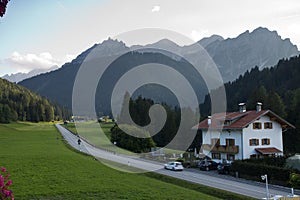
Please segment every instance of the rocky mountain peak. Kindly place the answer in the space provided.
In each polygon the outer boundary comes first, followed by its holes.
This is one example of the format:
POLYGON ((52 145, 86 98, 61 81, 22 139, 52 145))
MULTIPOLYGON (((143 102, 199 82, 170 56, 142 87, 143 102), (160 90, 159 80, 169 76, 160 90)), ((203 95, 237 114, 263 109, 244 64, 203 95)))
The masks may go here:
POLYGON ((197 42, 201 45, 203 46, 201 47, 205 47, 212 43, 216 41, 223 41, 224 39, 222 36, 214 34, 215 35, 209 36, 211 37, 206 37, 202 39, 199 41, 197 42))

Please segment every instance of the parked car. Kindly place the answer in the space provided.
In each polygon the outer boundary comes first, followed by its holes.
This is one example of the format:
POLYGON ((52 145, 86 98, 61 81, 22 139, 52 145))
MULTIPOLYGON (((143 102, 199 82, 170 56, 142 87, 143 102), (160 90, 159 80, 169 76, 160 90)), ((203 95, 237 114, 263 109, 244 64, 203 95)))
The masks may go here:
POLYGON ((203 160, 199 162, 199 166, 200 170, 204 170, 208 171, 213 170, 217 170, 218 164, 217 162, 210 160, 203 160))
POLYGON ((165 163, 164 168, 167 169, 177 171, 182 171, 183 169, 183 164, 182 166, 181 162, 170 162, 166 164, 165 163))
POLYGON ((219 174, 229 174, 230 172, 230 164, 219 164, 217 168, 219 174))

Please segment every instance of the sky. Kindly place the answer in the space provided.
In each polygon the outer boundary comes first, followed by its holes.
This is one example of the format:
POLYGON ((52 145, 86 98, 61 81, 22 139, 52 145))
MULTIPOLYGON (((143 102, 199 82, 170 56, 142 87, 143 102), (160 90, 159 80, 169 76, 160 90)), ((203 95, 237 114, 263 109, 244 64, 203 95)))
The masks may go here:
POLYGON ((249 1, 243 0, 190 0, 186 1, 178 0, 41 0, 11 0, 8 5, 6 13, 0 20, 0 76, 18 72, 27 72, 33 69, 42 68, 46 69, 56 65, 60 66, 66 62, 70 61, 82 52, 96 43, 100 43, 109 37, 113 37, 127 31, 145 28, 157 28, 175 31, 197 41, 202 38, 217 34, 225 38, 234 38, 247 30, 252 31, 258 27, 265 27, 272 31, 276 30, 283 39, 290 38, 292 43, 300 47, 300 0, 253 0, 249 1))

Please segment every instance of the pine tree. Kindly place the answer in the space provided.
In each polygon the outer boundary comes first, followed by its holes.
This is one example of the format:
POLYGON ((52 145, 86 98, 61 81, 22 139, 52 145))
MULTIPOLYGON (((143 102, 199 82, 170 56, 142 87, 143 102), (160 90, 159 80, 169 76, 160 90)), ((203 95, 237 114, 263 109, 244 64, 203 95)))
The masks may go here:
POLYGON ((277 114, 278 115, 284 118, 286 117, 285 106, 280 96, 276 92, 272 91, 268 94, 265 107, 271 110, 277 114))

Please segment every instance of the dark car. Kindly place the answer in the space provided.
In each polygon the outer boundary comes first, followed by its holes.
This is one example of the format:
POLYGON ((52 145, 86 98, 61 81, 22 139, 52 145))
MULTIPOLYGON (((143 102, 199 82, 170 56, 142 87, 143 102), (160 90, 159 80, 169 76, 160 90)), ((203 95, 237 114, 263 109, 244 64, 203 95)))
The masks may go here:
POLYGON ((230 172, 230 165, 228 164, 219 164, 217 168, 219 174, 229 174, 230 172))
POLYGON ((210 160, 202 160, 201 162, 200 160, 199 166, 200 170, 207 170, 205 171, 213 170, 217 170, 218 164, 217 162, 210 160))

